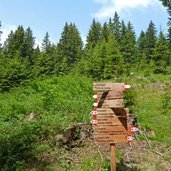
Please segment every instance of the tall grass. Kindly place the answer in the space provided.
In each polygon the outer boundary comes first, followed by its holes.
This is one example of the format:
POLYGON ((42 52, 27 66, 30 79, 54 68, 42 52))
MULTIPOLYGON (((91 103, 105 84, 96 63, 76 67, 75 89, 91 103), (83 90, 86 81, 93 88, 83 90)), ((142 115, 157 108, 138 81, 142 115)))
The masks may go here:
POLYGON ((36 150, 39 150, 42 145, 45 142, 50 145, 53 151, 54 136, 57 134, 62 132, 66 129, 75 124, 79 122, 89 122, 89 113, 91 110, 92 98, 92 80, 87 78, 76 76, 67 76, 59 78, 55 77, 41 81, 30 81, 27 86, 14 89, 9 93, 5 93, 0 95, 0 109, 1 113, 0 118, 0 162, 0 167, 6 170, 16 170, 16 168, 22 168, 28 161, 38 160, 36 150))

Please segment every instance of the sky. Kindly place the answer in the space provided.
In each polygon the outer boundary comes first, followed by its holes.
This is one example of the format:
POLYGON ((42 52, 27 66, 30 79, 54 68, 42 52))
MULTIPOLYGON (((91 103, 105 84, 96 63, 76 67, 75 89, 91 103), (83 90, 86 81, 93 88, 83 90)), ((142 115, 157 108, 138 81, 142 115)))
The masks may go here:
POLYGON ((127 23, 129 20, 133 24, 136 34, 138 37, 141 30, 147 31, 146 30, 151 19, 156 26, 157 29, 162 31, 167 32, 167 27, 168 15, 165 8, 164 8, 159 0, 0 0, 0 20, 2 25, 1 29, 3 33, 1 36, 1 44, 6 39, 10 31, 16 29, 20 25, 24 26, 24 28, 30 27, 32 29, 34 37, 36 37, 36 43, 41 44, 43 38, 46 32, 49 32, 51 42, 56 43, 59 41, 64 26, 66 22, 70 23, 71 22, 75 23, 79 31, 84 42, 85 42, 87 34, 93 19, 94 18, 101 23, 108 22, 109 18, 113 18, 115 10, 119 15, 121 20, 123 19, 127 23))

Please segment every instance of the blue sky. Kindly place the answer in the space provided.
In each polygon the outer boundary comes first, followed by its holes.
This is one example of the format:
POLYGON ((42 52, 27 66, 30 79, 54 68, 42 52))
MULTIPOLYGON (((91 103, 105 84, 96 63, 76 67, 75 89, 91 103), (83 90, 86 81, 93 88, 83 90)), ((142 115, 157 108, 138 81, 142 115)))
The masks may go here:
POLYGON ((85 40, 88 31, 92 22, 93 18, 102 23, 104 23, 104 21, 108 21, 109 17, 113 17, 114 12, 118 11, 120 18, 127 22, 130 20, 132 22, 137 35, 139 35, 140 31, 143 30, 145 31, 151 19, 153 21, 158 29, 162 29, 165 33, 167 30, 167 21, 168 16, 165 8, 161 4, 158 0, 0 0, 0 19, 2 22, 2 27, 3 35, 1 36, 3 42, 11 30, 15 30, 18 25, 23 25, 26 29, 26 27, 30 26, 32 30, 38 44, 41 42, 46 32, 48 31, 50 35, 50 40, 55 43, 58 42, 59 39, 64 26, 65 22, 74 22, 78 28, 80 32, 83 39, 85 40))

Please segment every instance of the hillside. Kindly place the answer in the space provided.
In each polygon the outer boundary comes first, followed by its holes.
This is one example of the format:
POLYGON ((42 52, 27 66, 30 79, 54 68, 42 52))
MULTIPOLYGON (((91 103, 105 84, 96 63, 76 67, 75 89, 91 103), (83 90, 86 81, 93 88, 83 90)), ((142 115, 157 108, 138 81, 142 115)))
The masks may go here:
MULTIPOLYGON (((30 80, 20 87, 11 89, 10 92, 1 93, 0 98, 0 109, 1 113, 0 120, 0 159, 1 163, 0 166, 1 170, 44 170, 75 171, 80 170, 84 171, 101 170, 109 170, 109 146, 95 146, 93 142, 91 125, 89 123, 91 117, 89 113, 92 109, 93 96, 92 86, 93 80, 89 78, 76 75, 67 75, 69 76, 48 78, 44 80, 30 80)), ((128 82, 132 87, 126 94, 127 104, 135 115, 137 115, 141 130, 133 142, 131 152, 129 145, 117 145, 117 163, 118 170, 130 170, 132 171, 141 170, 159 171, 164 170, 168 171, 171 167, 171 131, 170 133, 171 117, 170 115, 171 111, 171 87, 170 83, 171 75, 162 75, 138 76, 132 73, 132 76, 120 78, 114 82, 128 82)))

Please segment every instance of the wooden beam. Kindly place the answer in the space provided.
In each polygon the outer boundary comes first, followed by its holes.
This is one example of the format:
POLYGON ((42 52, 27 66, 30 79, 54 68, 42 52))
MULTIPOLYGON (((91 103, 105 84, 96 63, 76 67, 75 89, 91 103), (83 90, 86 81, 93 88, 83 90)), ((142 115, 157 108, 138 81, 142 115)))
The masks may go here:
POLYGON ((116 171, 116 148, 114 143, 110 144, 110 162, 111 164, 110 163, 111 169, 111 171, 116 171))
POLYGON ((94 83, 93 86, 93 90, 96 91, 96 90, 99 91, 107 91, 111 90, 124 91, 125 89, 124 85, 126 84, 122 83, 113 83, 109 82, 107 83, 94 83))

